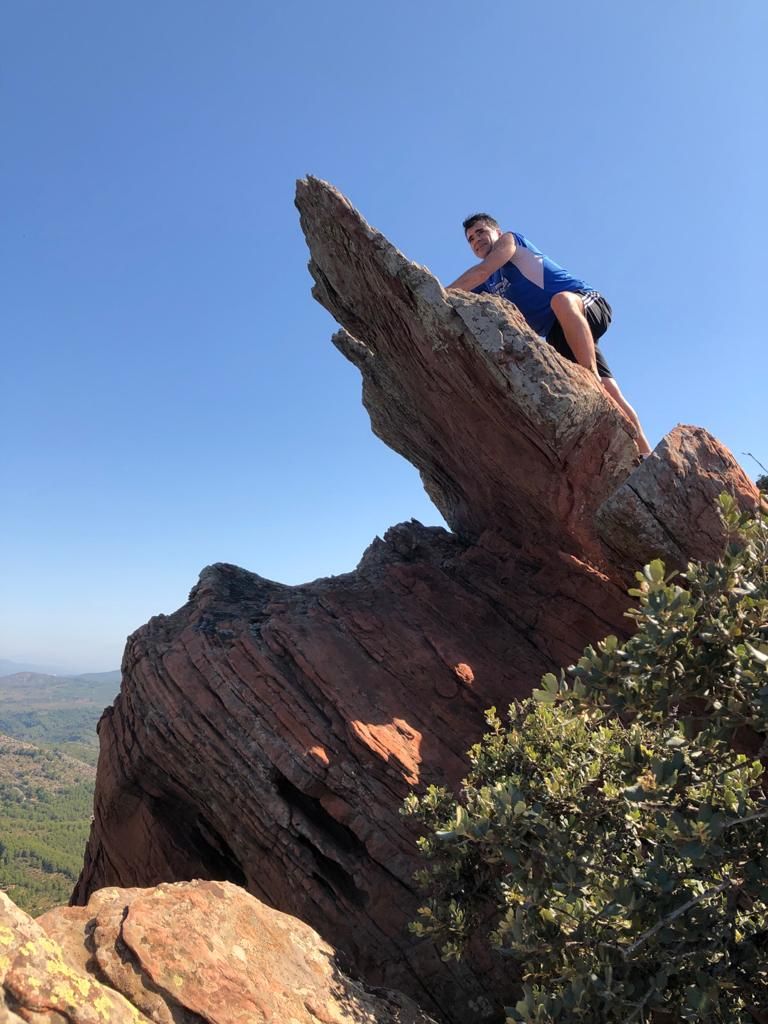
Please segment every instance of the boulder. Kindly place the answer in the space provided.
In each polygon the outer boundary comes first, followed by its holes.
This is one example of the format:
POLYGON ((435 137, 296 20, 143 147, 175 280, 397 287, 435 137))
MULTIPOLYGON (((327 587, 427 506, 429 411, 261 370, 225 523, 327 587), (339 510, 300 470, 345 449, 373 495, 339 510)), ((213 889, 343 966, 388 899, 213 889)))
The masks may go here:
POLYGON ((141 889, 106 888, 94 894, 86 907, 53 909, 34 922, 0 893, 0 974, 2 981, 0 1022, 38 1024, 284 1024, 432 1024, 411 1000, 395 992, 373 992, 346 976, 333 949, 305 924, 266 906, 240 888, 227 883, 194 881, 141 889))
POLYGON ((0 894, 0 1024, 150 1024, 150 1020, 120 994, 71 964, 58 943, 50 938, 42 927, 12 903, 5 893, 0 894))

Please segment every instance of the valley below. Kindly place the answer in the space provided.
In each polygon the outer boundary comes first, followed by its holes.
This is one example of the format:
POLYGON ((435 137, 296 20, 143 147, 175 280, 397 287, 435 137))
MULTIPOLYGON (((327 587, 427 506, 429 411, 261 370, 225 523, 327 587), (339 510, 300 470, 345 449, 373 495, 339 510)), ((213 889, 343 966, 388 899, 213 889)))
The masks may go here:
POLYGON ((0 678, 0 886, 20 908, 34 916, 68 901, 79 873, 90 826, 98 749, 97 722, 105 706, 112 702, 119 688, 119 672, 77 677, 62 677, 30 672, 21 672, 0 678))

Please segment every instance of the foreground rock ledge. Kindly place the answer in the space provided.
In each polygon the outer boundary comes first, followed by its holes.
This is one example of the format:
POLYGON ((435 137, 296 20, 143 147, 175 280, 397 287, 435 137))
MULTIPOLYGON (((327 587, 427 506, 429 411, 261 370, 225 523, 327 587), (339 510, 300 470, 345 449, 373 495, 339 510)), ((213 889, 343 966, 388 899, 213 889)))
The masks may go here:
POLYGON ((416 914, 414 834, 397 809, 411 786, 457 782, 466 772, 465 752, 483 731, 483 709, 528 694, 543 672, 574 660, 585 645, 610 632, 626 633, 626 588, 637 565, 660 554, 672 565, 715 554, 723 540, 713 502, 724 488, 746 506, 757 501, 757 491, 725 449, 701 428, 677 427, 638 469, 632 429, 589 376, 534 337, 511 306, 493 297, 445 292, 428 271, 409 262, 332 187, 312 178, 299 183, 297 197, 318 297, 343 327, 333 341, 362 371, 364 400, 376 434, 414 463, 452 531, 403 523, 372 543, 354 573, 290 588, 230 565, 211 565, 178 613, 154 618, 128 640, 121 695, 101 720, 94 822, 75 903, 104 886, 142 886, 194 877, 226 879, 315 927, 367 981, 406 992, 433 1014, 462 1024, 491 1019, 511 993, 511 979, 477 954, 459 966, 442 964, 429 944, 408 937, 405 926, 416 914))
POLYGON ((86 907, 56 908, 34 922, 0 893, 0 1022, 40 1024, 151 1024, 265 1024, 270 1021, 297 1024, 340 1024, 354 1020, 363 1024, 433 1024, 412 1001, 396 992, 372 992, 347 977, 337 962, 335 951, 305 924, 267 907, 234 885, 214 882, 192 882, 147 889, 105 889, 93 895, 86 907))

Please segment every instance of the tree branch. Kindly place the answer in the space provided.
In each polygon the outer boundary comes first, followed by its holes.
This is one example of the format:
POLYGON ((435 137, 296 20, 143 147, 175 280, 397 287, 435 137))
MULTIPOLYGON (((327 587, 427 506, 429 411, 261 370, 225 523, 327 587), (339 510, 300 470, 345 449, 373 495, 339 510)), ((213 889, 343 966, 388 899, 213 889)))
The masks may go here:
POLYGON ((718 895, 731 885, 733 880, 726 878, 721 884, 693 898, 659 921, 652 927, 645 932, 632 944, 624 950, 625 958, 632 954, 651 937, 667 925, 696 905, 707 899, 718 895))

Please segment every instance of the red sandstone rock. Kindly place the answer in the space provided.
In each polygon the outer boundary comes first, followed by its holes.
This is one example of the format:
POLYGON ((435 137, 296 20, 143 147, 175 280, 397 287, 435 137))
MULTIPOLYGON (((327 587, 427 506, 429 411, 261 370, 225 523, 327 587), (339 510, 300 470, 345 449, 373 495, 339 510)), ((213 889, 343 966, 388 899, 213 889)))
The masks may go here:
POLYGON ((51 940, 42 927, 13 904, 4 893, 0 892, 0 1024, 150 1024, 149 1020, 120 994, 70 964, 58 943, 51 940))
POLYGON ((33 922, 0 893, 0 1022, 11 1024, 287 1024, 431 1024, 412 1001, 396 992, 373 992, 350 980, 339 967, 334 950, 305 924, 265 906, 239 888, 226 883, 196 881, 147 889, 104 889, 94 895, 86 907, 54 909, 33 922))
POLYGON ((419 903, 411 878, 417 863, 411 826, 397 811, 410 786, 457 782, 467 770, 464 753, 483 731, 483 709, 529 693, 543 672, 574 660, 588 641, 627 630, 625 590, 640 563, 661 554, 672 564, 714 554, 722 538, 712 501, 723 488, 748 505, 757 493, 728 452, 699 428, 678 427, 638 469, 632 429, 589 375, 534 337, 511 306, 493 297, 444 292, 429 272, 408 262, 331 187, 312 179, 299 184, 298 203, 311 252, 316 294, 344 328, 333 341, 363 374, 363 397, 376 433, 418 467, 428 491, 454 532, 401 523, 371 545, 354 573, 290 588, 229 565, 209 566, 179 612, 150 620, 127 643, 122 694, 102 720, 94 825, 75 902, 104 885, 144 885, 199 876, 229 880, 314 926, 368 981, 405 991, 434 1013, 463 1024, 489 1019, 510 982, 477 958, 458 966, 442 964, 430 945, 410 939, 404 930, 419 903))

